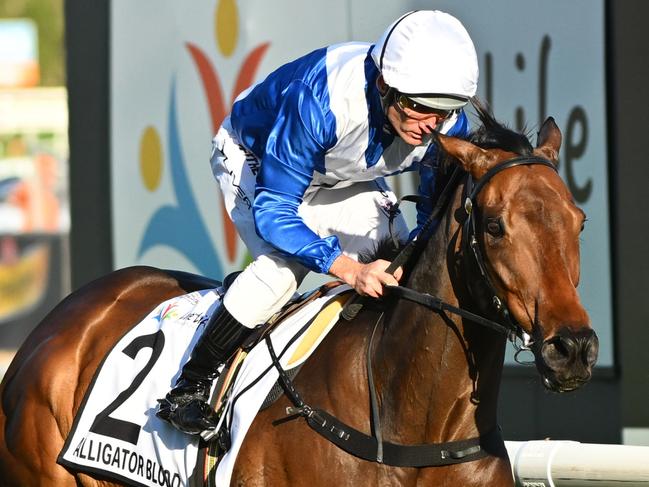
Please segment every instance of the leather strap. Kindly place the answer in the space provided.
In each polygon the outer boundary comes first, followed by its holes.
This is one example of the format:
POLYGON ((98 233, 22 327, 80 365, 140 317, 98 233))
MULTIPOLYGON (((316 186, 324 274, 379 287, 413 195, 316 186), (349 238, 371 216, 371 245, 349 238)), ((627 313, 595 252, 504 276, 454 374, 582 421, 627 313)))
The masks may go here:
POLYGON ((364 433, 348 425, 322 409, 314 408, 306 404, 281 365, 270 339, 266 337, 266 343, 274 366, 279 374, 279 382, 287 396, 294 406, 287 408, 287 417, 274 421, 273 424, 279 424, 303 416, 310 428, 351 455, 370 461, 397 467, 422 467, 443 466, 473 461, 502 450, 503 442, 498 425, 482 436, 452 442, 406 445, 386 442, 364 433))
POLYGON ((386 291, 392 295, 398 296, 399 298, 408 300, 424 306, 439 312, 443 311, 447 311, 472 321, 473 322, 507 335, 516 330, 515 328, 510 328, 499 323, 445 302, 438 297, 426 293, 422 293, 406 287, 400 286, 386 286, 386 291))
MULTIPOLYGON (((486 434, 468 439, 441 443, 406 445, 387 442, 382 443, 383 458, 379 463, 396 467, 427 467, 444 466, 473 461, 486 457, 491 452, 496 452, 502 449, 502 439, 499 427, 496 426, 486 434)), ((301 413, 306 419, 309 426, 316 432, 345 451, 357 457, 370 461, 377 462, 376 454, 378 447, 377 439, 367 435, 344 423, 323 410, 303 407, 301 413)))

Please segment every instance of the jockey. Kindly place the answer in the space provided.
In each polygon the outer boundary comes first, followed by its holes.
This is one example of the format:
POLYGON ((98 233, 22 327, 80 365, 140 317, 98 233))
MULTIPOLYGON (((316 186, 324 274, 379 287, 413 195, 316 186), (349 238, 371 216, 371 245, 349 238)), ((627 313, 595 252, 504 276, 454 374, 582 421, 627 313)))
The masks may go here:
MULTIPOLYGON (((379 260, 364 264, 357 260, 359 251, 371 248, 377 240, 388 235, 390 209, 397 200, 383 177, 411 170, 420 170, 420 192, 430 196, 435 182, 436 147, 431 136, 432 131, 459 136, 468 134, 468 121, 463 108, 476 92, 479 71, 474 44, 463 26, 454 16, 438 11, 413 11, 394 21, 375 44, 352 42, 321 48, 277 69, 264 80, 241 94, 213 140, 211 166, 222 192, 227 211, 255 260, 235 279, 199 339, 174 388, 161 401, 157 415, 186 433, 197 434, 215 427, 218 418, 206 402, 219 366, 226 362, 255 327, 264 323, 287 303, 309 270, 334 276, 351 285, 359 294, 379 298, 384 285, 396 285, 402 270, 392 275, 385 272, 390 262, 379 260)), ((409 236, 403 216, 397 215, 393 231, 404 240, 409 236)), ((431 202, 417 204, 419 228, 432 209, 431 202)))

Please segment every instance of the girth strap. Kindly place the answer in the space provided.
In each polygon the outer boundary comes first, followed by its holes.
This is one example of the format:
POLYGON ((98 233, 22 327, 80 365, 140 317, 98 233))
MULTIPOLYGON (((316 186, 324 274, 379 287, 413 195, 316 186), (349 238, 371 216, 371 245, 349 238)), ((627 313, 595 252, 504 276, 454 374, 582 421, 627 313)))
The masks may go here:
MULTIPOLYGON (((496 427, 484 435, 463 440, 441 443, 406 445, 383 442, 383 458, 381 463, 396 467, 427 467, 442 466, 474 461, 485 457, 491 453, 496 453, 501 449, 502 439, 499 428, 496 427)), ((378 443, 376 438, 367 435, 344 423, 321 409, 312 409, 307 406, 293 409, 293 414, 299 414, 305 417, 309 426, 322 436, 342 449, 355 456, 369 461, 376 462, 378 443)))

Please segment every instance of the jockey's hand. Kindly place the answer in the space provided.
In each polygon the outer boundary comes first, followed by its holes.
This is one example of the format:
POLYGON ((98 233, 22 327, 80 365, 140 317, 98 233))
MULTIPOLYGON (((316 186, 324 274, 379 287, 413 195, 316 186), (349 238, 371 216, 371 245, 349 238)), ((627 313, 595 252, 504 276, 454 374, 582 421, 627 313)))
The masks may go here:
POLYGON ((402 275, 402 269, 398 267, 393 276, 385 271, 390 264, 390 262, 380 259, 367 264, 363 264, 345 255, 340 255, 333 263, 330 268, 329 272, 354 288, 360 294, 376 298, 383 294, 383 286, 396 286, 402 275))

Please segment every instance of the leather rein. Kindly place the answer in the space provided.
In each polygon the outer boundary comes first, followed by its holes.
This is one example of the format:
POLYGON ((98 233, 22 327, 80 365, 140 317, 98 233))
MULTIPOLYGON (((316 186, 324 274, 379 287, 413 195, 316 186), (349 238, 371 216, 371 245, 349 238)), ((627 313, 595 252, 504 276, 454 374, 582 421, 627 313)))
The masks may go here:
MULTIPOLYGON (((279 374, 279 383, 294 406, 286 409, 287 417, 273 422, 277 424, 303 416, 313 430, 345 451, 366 460, 398 467, 423 467, 448 465, 478 460, 490 454, 502 455, 503 442, 498 425, 479 437, 449 442, 411 445, 396 444, 383 441, 377 397, 373 376, 371 356, 375 333, 382 318, 382 313, 374 326, 367 350, 367 368, 370 403, 372 437, 350 426, 323 410, 306 404, 280 364, 270 338, 265 338, 273 363, 279 374)), ((495 321, 450 304, 435 296, 402 286, 388 287, 390 295, 416 303, 437 312, 450 312, 475 323, 506 335, 517 349, 516 356, 531 345, 530 337, 512 317, 506 304, 498 295, 485 263, 477 236, 476 213, 478 195, 487 183, 497 174, 510 168, 525 165, 543 165, 557 171, 556 165, 546 159, 534 156, 523 156, 508 160, 491 168, 475 183, 470 176, 465 187, 463 238, 461 245, 465 256, 481 275, 480 287, 491 297, 491 304, 500 321, 495 321), (517 337, 523 342, 519 347, 516 343, 517 337)), ((398 267, 407 265, 418 259, 441 213, 447 206, 463 172, 457 166, 451 175, 434 208, 418 235, 407 244, 389 266, 386 272, 394 272, 398 267)), ((354 318, 362 308, 364 299, 354 295, 348 302, 341 314, 347 320, 354 318)))

